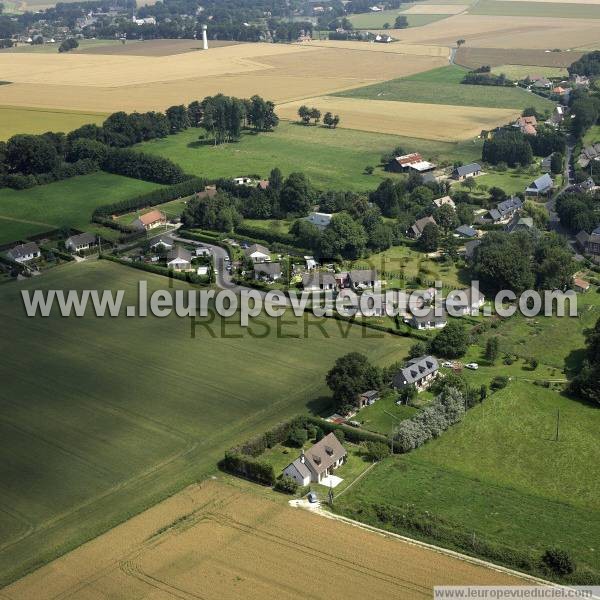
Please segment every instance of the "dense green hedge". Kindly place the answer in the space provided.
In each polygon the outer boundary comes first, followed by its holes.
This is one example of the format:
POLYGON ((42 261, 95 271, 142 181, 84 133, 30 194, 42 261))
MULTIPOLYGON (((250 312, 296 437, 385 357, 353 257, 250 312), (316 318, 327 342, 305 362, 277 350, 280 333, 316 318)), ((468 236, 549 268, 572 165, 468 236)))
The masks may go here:
POLYGON ((180 167, 170 160, 163 157, 144 153, 127 148, 110 148, 102 164, 102 169, 110 173, 126 176, 147 181, 165 184, 175 184, 183 181, 188 178, 180 167))
POLYGON ((207 180, 201 178, 193 177, 182 182, 155 190, 118 202, 101 206, 96 209, 93 214, 93 220, 100 217, 105 217, 127 213, 137 209, 146 208, 191 195, 197 192, 202 191, 207 184, 207 180))
POLYGON ((258 460, 248 455, 244 455, 238 452, 232 451, 227 451, 224 458, 219 463, 219 467, 228 472, 251 480, 263 485, 271 486, 275 484, 276 480, 275 472, 273 466, 263 461, 258 460))
POLYGON ((314 425, 320 428, 327 433, 333 432, 337 430, 344 432, 345 439, 351 442, 358 443, 365 441, 383 442, 389 445, 390 441, 386 436, 359 428, 346 425, 333 423, 322 418, 308 416, 305 421, 314 425))
POLYGON ((254 239, 260 239, 266 242, 278 242, 285 245, 292 246, 296 246, 298 242, 296 236, 288 233, 287 234, 258 227, 253 227, 243 223, 236 227, 235 230, 236 234, 243 236, 247 236, 254 239))

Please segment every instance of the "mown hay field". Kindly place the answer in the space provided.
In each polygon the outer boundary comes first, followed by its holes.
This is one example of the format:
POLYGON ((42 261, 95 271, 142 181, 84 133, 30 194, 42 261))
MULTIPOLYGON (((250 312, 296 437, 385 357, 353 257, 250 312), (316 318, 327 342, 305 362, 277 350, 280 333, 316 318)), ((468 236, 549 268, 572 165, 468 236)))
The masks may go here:
POLYGON ((548 3, 523 1, 517 2, 509 0, 481 0, 469 9, 469 14, 484 15, 497 15, 521 17, 550 17, 564 19, 578 18, 579 19, 596 19, 600 18, 600 5, 596 4, 582 3, 584 4, 552 2, 548 3))
POLYGON ((432 596, 434 585, 515 585, 524 583, 523 579, 327 518, 277 502, 237 482, 210 481, 190 487, 75 551, 3 590, 3 597, 12 600, 63 598, 91 600, 110 597, 115 600, 135 598, 142 600, 167 597, 225 600, 274 598, 289 600, 309 597, 317 599, 400 598, 411 600, 432 596))
POLYGON ((520 110, 510 109, 487 108, 379 100, 372 100, 327 96, 322 96, 283 104, 278 107, 278 114, 284 119, 297 120, 297 109, 303 104, 317 107, 323 113, 328 111, 341 116, 340 127, 442 141, 456 141, 475 137, 484 129, 489 130, 506 123, 520 114, 520 110))
POLYGON ((87 541, 213 471, 224 450, 293 415, 321 409, 326 392, 325 374, 337 358, 352 349, 367 354, 375 364, 392 364, 407 355, 408 341, 356 326, 348 327, 332 320, 298 319, 289 314, 281 321, 260 316, 245 330, 238 325, 239 317, 200 324, 192 338, 190 319, 173 316, 164 318, 95 318, 89 309, 85 317, 61 318, 55 310, 49 318, 26 318, 20 290, 124 290, 126 304, 137 304, 138 280, 147 280, 149 290, 188 289, 186 284, 105 261, 61 265, 31 280, 4 284, 0 290, 0 314, 4 328, 0 341, 4 374, 0 388, 0 463, 3 467, 0 494, 0 586, 7 583, 87 541))
POLYGON ((222 93, 243 97, 259 94, 274 101, 286 101, 338 91, 428 70, 447 63, 448 49, 414 45, 398 46, 394 52, 373 53, 374 44, 363 44, 340 47, 329 45, 242 44, 212 49, 206 53, 194 52, 165 56, 105 55, 83 53, 70 55, 28 54, 0 54, 0 68, 11 85, 0 86, 0 104, 102 112, 145 110, 163 110, 170 105, 184 103, 213 94, 222 93))
POLYGON ((462 13, 423 27, 397 30, 392 29, 383 31, 405 43, 454 46, 457 39, 465 39, 468 46, 492 48, 550 49, 557 48, 584 48, 600 47, 600 31, 594 19, 580 18, 565 19, 542 16, 538 17, 524 16, 516 17, 467 14, 462 13))
POLYGON ((385 27, 385 23, 388 23, 390 27, 393 27, 396 17, 400 15, 404 15, 408 23, 408 27, 419 27, 445 18, 451 14, 455 14, 461 11, 454 11, 452 5, 447 12, 432 11, 416 11, 409 13, 407 11, 395 10, 388 10, 379 12, 361 13, 350 16, 349 19, 355 29, 378 29, 385 27))
POLYGON ((5 140, 16 134, 27 132, 35 134, 51 131, 57 131, 68 132, 79 127, 84 124, 91 123, 101 124, 105 119, 107 115, 103 113, 70 111, 66 110, 42 109, 8 106, 0 106, 0 140, 5 140))
POLYGON ((561 68, 565 69, 582 56, 582 52, 548 52, 543 50, 527 49, 481 48, 472 48, 463 46, 457 51, 455 61, 458 64, 471 69, 486 65, 493 67, 504 65, 514 65, 548 67, 561 68))
POLYGON ((546 99, 531 94, 521 88, 467 85, 461 83, 466 73, 465 69, 454 65, 449 65, 431 71, 350 90, 336 94, 343 97, 393 101, 401 101, 462 106, 476 106, 492 108, 509 108, 521 110, 532 105, 541 112, 553 110, 553 103, 546 99))
POLYGON ((556 78, 561 77, 568 78, 568 72, 566 68, 554 67, 525 66, 521 65, 501 65, 492 68, 492 73, 497 74, 503 74, 510 79, 515 80, 524 79, 528 77, 539 77, 556 78))

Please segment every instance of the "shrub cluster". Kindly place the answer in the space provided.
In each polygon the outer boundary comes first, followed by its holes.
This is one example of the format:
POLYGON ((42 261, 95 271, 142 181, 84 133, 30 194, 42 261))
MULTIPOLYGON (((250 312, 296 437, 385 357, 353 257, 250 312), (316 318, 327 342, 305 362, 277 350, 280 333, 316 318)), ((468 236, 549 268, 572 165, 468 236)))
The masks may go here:
POLYGON ((263 485, 271 486, 275 484, 276 479, 273 466, 263 461, 258 460, 250 456, 233 451, 227 451, 224 458, 219 462, 219 467, 226 471, 236 475, 244 477, 263 485))

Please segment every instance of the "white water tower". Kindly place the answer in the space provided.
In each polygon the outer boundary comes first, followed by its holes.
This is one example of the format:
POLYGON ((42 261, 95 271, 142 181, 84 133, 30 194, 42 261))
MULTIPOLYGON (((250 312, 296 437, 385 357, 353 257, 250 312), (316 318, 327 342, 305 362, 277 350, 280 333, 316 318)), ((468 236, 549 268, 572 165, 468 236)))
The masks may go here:
POLYGON ((207 28, 207 26, 205 23, 203 26, 202 24, 202 32, 203 46, 203 50, 208 50, 207 28))

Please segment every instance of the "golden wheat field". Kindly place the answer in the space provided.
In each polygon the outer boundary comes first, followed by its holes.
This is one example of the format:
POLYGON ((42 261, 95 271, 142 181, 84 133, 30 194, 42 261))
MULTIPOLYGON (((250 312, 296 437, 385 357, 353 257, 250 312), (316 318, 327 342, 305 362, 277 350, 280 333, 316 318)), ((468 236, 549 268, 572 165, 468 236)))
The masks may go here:
POLYGON ((105 55, 84 53, 71 55, 35 54, 0 54, 0 68, 3 78, 14 83, 0 87, 0 105, 105 112, 120 110, 162 110, 169 105, 184 103, 220 92, 241 97, 257 94, 278 102, 320 95, 421 72, 447 64, 448 49, 432 49, 410 46, 401 54, 401 45, 393 52, 373 53, 374 44, 363 44, 360 48, 327 46, 268 44, 242 44, 211 49, 207 52, 189 52, 166 56, 105 55))
POLYGON ((431 598, 433 585, 487 584, 510 585, 524 582, 518 578, 415 545, 293 508, 232 483, 208 482, 192 486, 2 590, 0 596, 6 600, 42 600, 54 598, 65 600, 154 600, 171 598, 213 600, 266 599, 288 600, 307 597, 324 600, 362 598, 401 598, 405 600, 431 598))
POLYGON ((519 111, 515 109, 502 109, 429 104, 324 96, 278 105, 279 117, 292 120, 298 120, 297 112, 300 105, 304 104, 318 108, 323 114, 329 111, 342 117, 341 125, 345 128, 444 141, 455 141, 475 137, 484 129, 491 129, 519 116, 519 111))
POLYGON ((452 15, 461 13, 469 8, 469 4, 442 4, 438 5, 436 4, 424 5, 420 3, 402 11, 402 15, 419 14, 431 14, 452 15))
POLYGON ((455 44, 457 39, 465 39, 468 46, 495 48, 536 48, 541 49, 589 47, 600 47, 600 27, 591 19, 567 19, 540 17, 481 16, 477 15, 459 14, 424 26, 398 30, 381 30, 405 43, 450 46, 455 44))

